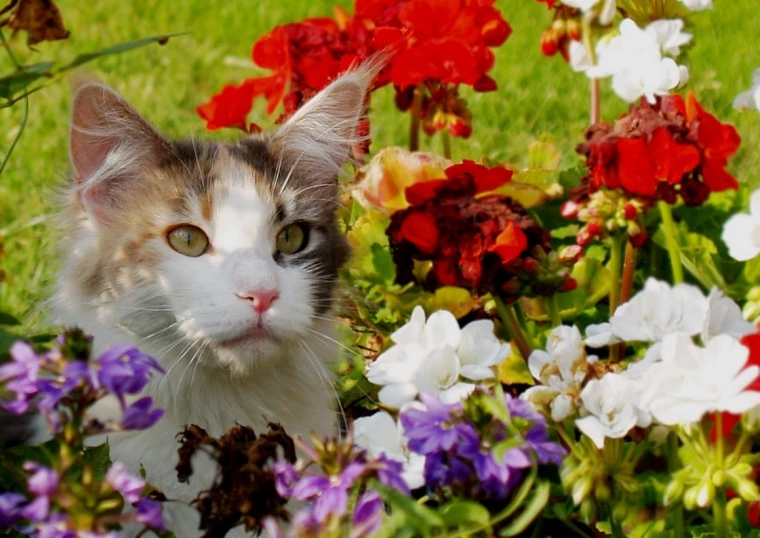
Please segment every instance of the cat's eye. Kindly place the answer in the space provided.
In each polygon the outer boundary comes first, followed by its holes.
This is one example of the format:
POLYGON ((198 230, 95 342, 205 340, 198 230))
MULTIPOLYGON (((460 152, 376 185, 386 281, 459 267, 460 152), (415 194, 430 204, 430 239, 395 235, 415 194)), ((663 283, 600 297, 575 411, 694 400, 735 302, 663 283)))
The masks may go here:
POLYGON ((170 246, 179 253, 191 257, 196 257, 200 256, 206 252, 209 245, 209 241, 207 236, 200 228, 190 225, 181 225, 168 232, 167 239, 170 246))
POLYGON ((308 229, 304 224, 298 223, 294 223, 284 227, 278 234, 276 238, 276 248, 278 252, 285 254, 294 254, 300 252, 305 248, 308 241, 308 229))

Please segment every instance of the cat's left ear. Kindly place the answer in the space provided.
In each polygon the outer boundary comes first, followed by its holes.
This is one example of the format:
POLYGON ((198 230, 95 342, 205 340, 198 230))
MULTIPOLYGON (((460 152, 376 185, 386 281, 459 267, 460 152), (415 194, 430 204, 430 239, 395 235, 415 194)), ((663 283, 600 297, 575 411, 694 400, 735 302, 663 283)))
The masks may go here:
POLYGON ((113 212, 120 206, 120 197, 130 191, 128 183, 138 180, 146 170, 157 165, 162 157, 170 150, 169 143, 133 108, 116 92, 104 84, 89 81, 77 88, 72 105, 72 123, 70 137, 70 154, 74 177, 84 206, 101 224, 108 224, 113 212))
POLYGON ((366 137, 359 134, 359 127, 366 114, 366 100, 370 87, 382 64, 382 61, 370 61, 356 69, 348 71, 317 94, 293 115, 272 137, 273 153, 285 156, 291 165, 307 171, 312 175, 323 180, 335 180, 348 160, 352 146, 363 141, 366 137))

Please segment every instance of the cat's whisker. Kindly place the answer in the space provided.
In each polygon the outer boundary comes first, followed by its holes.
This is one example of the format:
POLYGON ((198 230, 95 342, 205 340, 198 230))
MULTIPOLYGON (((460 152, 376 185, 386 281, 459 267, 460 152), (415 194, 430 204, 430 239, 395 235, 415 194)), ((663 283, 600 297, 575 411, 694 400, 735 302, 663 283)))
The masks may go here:
MULTIPOLYGON (((194 346, 195 342, 191 341, 186 345, 180 353, 178 357, 166 373, 161 381, 158 386, 156 392, 157 395, 160 394, 163 385, 170 377, 170 375, 174 369, 182 360, 192 347, 194 346)), ((180 339, 170 347, 174 347, 180 342, 184 341, 180 339)))
POLYGON ((323 338, 330 342, 335 344, 346 351, 355 355, 362 356, 361 354, 354 350, 346 346, 333 338, 326 335, 309 327, 306 327, 307 330, 315 335, 323 338))
POLYGON ((182 388, 182 383, 185 376, 190 367, 192 366, 194 361, 198 358, 200 353, 204 348, 204 344, 199 340, 193 342, 193 348, 196 344, 200 343, 202 344, 196 351, 195 353, 187 364, 180 378, 176 388, 174 400, 174 410, 175 418, 177 415, 177 407, 179 396, 180 391, 182 388))
MULTIPOLYGON (((305 350, 308 359, 313 366, 318 376, 324 385, 332 390, 336 400, 342 421, 341 425, 347 425, 347 418, 341 401, 333 384, 329 379, 329 376, 324 371, 324 367, 319 362, 310 347, 300 338, 297 339, 299 345, 305 350)), ((338 435, 339 439, 342 439, 342 435, 339 428, 338 435)))

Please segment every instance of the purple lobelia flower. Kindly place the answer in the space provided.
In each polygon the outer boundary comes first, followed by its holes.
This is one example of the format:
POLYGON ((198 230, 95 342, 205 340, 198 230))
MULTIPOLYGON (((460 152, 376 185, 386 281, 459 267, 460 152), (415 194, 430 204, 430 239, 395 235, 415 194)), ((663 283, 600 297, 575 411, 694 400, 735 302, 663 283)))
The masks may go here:
POLYGON ((410 450, 424 455, 432 453, 438 450, 448 451, 459 442, 463 437, 475 433, 470 425, 460 423, 454 418, 457 413, 461 414, 462 408, 461 403, 447 404, 440 401, 437 397, 421 393, 420 398, 426 409, 411 408, 400 415, 401 424, 404 428, 404 434, 408 440, 408 446, 410 450))
POLYGON ((135 506, 136 510, 136 521, 153 529, 160 531, 166 530, 162 515, 162 506, 160 502, 145 498, 138 501, 135 506))
POLYGON ((134 504, 140 500, 142 491, 145 486, 145 482, 141 479, 133 476, 122 462, 115 461, 108 470, 105 477, 106 482, 115 490, 119 492, 127 503, 134 504))
POLYGON ((324 523, 330 516, 341 517, 346 513, 349 499, 349 491, 355 480, 367 471, 367 464, 358 462, 351 462, 338 476, 307 476, 302 478, 294 485, 291 496, 297 500, 315 500, 313 514, 318 523, 324 523))
POLYGON ((33 522, 42 522, 48 519, 50 512, 50 498, 57 492, 59 481, 59 476, 53 469, 43 466, 31 461, 26 461, 23 466, 24 470, 29 471, 34 473, 27 479, 27 490, 35 496, 32 501, 21 509, 20 514, 22 517, 33 522))
POLYGON ((362 538, 371 534, 378 530, 382 521, 384 510, 384 503, 378 492, 373 490, 368 490, 357 501, 354 511, 352 521, 351 538, 362 538))
POLYGON ((20 511, 21 507, 27 500, 25 496, 14 492, 0 493, 0 530, 10 529, 20 518, 20 511))
POLYGON ((11 346, 10 351, 11 362, 0 366, 0 384, 5 384, 6 389, 16 394, 15 401, 1 404, 7 409, 16 414, 23 414, 28 410, 30 401, 39 393, 38 381, 43 358, 37 354, 31 346, 23 342, 16 342, 11 346))
POLYGON ((149 397, 143 397, 125 408, 121 424, 121 429, 126 430, 135 430, 148 429, 158 422, 164 416, 164 411, 159 408, 153 408, 153 400, 149 397))
POLYGON ((378 481, 384 485, 397 490, 407 495, 410 494, 409 488, 402 475, 404 465, 399 461, 388 459, 385 455, 381 455, 373 464, 375 468, 378 481))
POLYGON ((160 365, 151 357, 128 343, 110 349, 102 354, 98 359, 99 368, 97 372, 97 381, 111 394, 117 396, 124 406, 124 396, 128 394, 137 394, 148 384, 152 371, 164 372, 160 365))
POLYGON ((529 429, 524 435, 525 442, 524 449, 533 453, 541 464, 550 464, 561 465, 568 452, 559 444, 550 440, 545 417, 536 411, 532 404, 528 401, 511 397, 510 395, 506 395, 506 402, 509 413, 514 418, 521 418, 531 423, 529 429))

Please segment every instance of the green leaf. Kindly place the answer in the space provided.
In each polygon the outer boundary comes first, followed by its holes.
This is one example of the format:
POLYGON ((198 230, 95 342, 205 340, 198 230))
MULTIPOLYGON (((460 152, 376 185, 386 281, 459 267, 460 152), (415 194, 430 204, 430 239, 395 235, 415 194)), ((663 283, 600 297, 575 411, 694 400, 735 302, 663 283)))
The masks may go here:
POLYGON ((0 78, 0 97, 7 99, 11 99, 13 95, 29 86, 33 82, 43 77, 52 75, 51 70, 53 63, 48 61, 21 67, 19 71, 0 78))
POLYGON ((413 499, 392 488, 391 489, 378 483, 373 485, 381 494, 384 499, 392 506, 404 513, 409 523, 413 525, 423 536, 429 536, 432 529, 444 527, 445 523, 442 517, 436 512, 418 503, 413 499))
POLYGON ((5 326, 16 326, 21 325, 21 322, 15 317, 9 313, 0 311, 0 325, 5 326))
POLYGON ((561 153, 553 143, 547 141, 537 140, 530 144, 528 151, 528 168, 532 170, 540 169, 553 171, 557 169, 561 158, 561 153))
POLYGON ((472 527, 476 527, 480 530, 490 529, 490 515, 488 510, 482 505, 473 501, 459 500, 454 500, 443 506, 440 510, 440 514, 447 526, 451 528, 472 527))
POLYGON ((584 164, 580 163, 576 167, 560 172, 558 180, 559 184, 566 190, 570 188, 577 187, 582 179, 587 175, 588 171, 584 164))
POLYGON ((534 490, 530 500, 527 504, 523 506, 519 515, 510 522, 510 524, 500 530, 499 535, 505 537, 511 537, 516 536, 525 531, 528 527, 540 514, 548 502, 550 495, 551 484, 548 482, 541 482, 534 490))
MULTIPOLYGON (((713 241, 698 233, 689 232, 684 224, 680 223, 676 230, 676 241, 678 245, 682 265, 706 290, 715 287, 725 290, 727 286, 714 257, 718 251, 713 241)), ((659 246, 667 250, 666 237, 661 225, 652 240, 659 246)))
POLYGON ((611 282, 611 276, 609 271, 601 261, 595 257, 587 255, 578 263, 574 266, 571 276, 577 281, 577 287, 570 292, 559 294, 558 301, 561 311, 574 309, 577 314, 595 304, 608 295, 611 282))
POLYGON ((177 34, 171 34, 155 36, 116 45, 92 52, 81 54, 75 57, 73 61, 63 66, 57 70, 58 73, 72 69, 99 58, 110 55, 119 54, 155 43, 162 45, 166 44, 170 38, 187 34, 185 33, 179 33, 177 34))
POLYGON ((85 448, 83 456, 83 463, 91 467, 93 471, 96 480, 101 481, 104 477, 111 464, 109 443, 107 442, 100 445, 85 448))
POLYGON ((534 380, 526 362, 519 354, 511 353, 504 362, 501 363, 498 368, 498 377, 501 382, 506 385, 521 384, 534 384, 534 380))
POLYGON ((390 251, 387 246, 383 246, 379 244, 375 243, 371 245, 372 261, 374 267, 379 275, 386 281, 391 281, 395 278, 396 270, 390 251))

